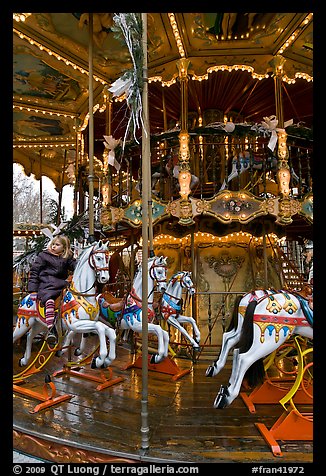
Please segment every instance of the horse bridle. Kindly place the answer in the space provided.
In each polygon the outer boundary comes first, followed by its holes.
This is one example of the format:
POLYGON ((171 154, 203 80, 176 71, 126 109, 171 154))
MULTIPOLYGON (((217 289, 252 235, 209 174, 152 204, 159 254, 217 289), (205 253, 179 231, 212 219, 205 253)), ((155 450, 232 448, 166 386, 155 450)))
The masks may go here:
POLYGON ((104 267, 97 267, 95 261, 94 255, 99 254, 105 254, 108 258, 109 256, 109 252, 106 250, 95 250, 93 249, 89 255, 88 260, 90 266, 96 273, 99 271, 109 271, 109 262, 108 260, 108 265, 104 267))
MULTIPOLYGON (((176 281, 174 282, 179 281, 182 288, 186 289, 186 293, 187 293, 186 297, 186 301, 187 299, 189 288, 187 285, 186 286, 183 280, 187 273, 183 272, 182 271, 182 276, 180 276, 181 273, 178 273, 173 279, 176 281)), ((171 298, 180 300, 180 299, 173 295, 168 293, 165 291, 163 295, 164 298, 164 294, 165 295, 171 298)))
POLYGON ((157 283, 164 282, 166 282, 166 277, 163 279, 158 279, 155 275, 154 269, 157 268, 161 267, 167 269, 167 267, 166 265, 158 264, 155 263, 155 260, 154 260, 149 270, 149 274, 152 279, 157 281, 157 283))
POLYGON ((90 287, 90 288, 82 292, 79 292, 73 288, 75 287, 71 285, 70 287, 74 293, 75 294, 85 296, 96 296, 97 294, 98 293, 92 294, 86 294, 88 291, 94 287, 97 279, 97 275, 99 271, 109 271, 109 262, 108 260, 108 265, 104 267, 97 267, 96 263, 95 262, 94 255, 98 254, 103 253, 108 256, 109 256, 109 254, 108 250, 96 250, 93 248, 89 255, 88 260, 89 266, 95 271, 96 277, 94 282, 90 287))
MULTIPOLYGON (((166 277, 162 279, 158 279, 155 275, 154 269, 157 268, 162 267, 166 269, 167 269, 167 266, 162 264, 159 264, 155 263, 155 259, 149 269, 149 275, 152 279, 157 281, 157 283, 164 282, 166 282, 166 277)), ((141 303, 142 301, 139 297, 132 292, 133 290, 132 291, 131 289, 130 294, 132 297, 132 298, 141 303)), ((149 298, 154 291, 154 286, 153 288, 149 294, 148 297, 149 298)), ((151 304, 153 303, 148 303, 151 304)))

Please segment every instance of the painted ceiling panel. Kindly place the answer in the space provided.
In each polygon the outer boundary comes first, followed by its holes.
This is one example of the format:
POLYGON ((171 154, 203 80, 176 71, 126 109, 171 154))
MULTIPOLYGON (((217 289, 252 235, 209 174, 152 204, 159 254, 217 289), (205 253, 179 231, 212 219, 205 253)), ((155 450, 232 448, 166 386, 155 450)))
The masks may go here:
MULTIPOLYGON (((272 60, 284 45, 289 42, 282 52, 285 74, 292 79, 297 72, 312 76, 313 58, 313 18, 306 13, 174 13, 175 24, 190 64, 189 68, 188 103, 190 115, 202 113, 207 120, 219 111, 223 114, 231 112, 235 122, 243 120, 259 122, 266 116, 275 114, 275 104, 272 60), (215 71, 215 67, 226 66, 251 66, 256 74, 270 74, 264 80, 255 79, 249 71, 215 71), (201 81, 192 81, 193 76, 207 75, 201 81)), ((13 120, 14 144, 24 146, 28 141, 40 147, 14 149, 14 159, 26 165, 40 163, 40 149, 44 163, 44 143, 61 142, 68 151, 75 142, 76 127, 82 126, 88 113, 89 55, 88 13, 33 13, 23 22, 14 21, 13 58, 13 120)), ((148 84, 151 132, 164 131, 163 95, 168 127, 174 127, 180 116, 181 106, 179 81, 169 87, 162 87, 162 82, 178 77, 177 61, 181 58, 171 19, 167 13, 148 13, 148 77, 159 76, 161 80, 148 84)), ((107 126, 107 116, 105 112, 104 85, 109 85, 131 67, 131 59, 128 50, 114 30, 112 13, 93 13, 93 84, 94 102, 97 106, 94 118, 94 132, 96 144, 102 140, 107 126)), ((292 119, 311 128, 313 115, 312 106, 313 83, 297 77, 295 84, 283 83, 284 120, 292 119)), ((128 118, 125 101, 113 103, 112 134, 122 138, 128 118)), ((47 174, 53 165, 54 170, 52 179, 58 182, 64 159, 63 149, 54 147, 46 152, 55 158, 48 158, 47 174)))

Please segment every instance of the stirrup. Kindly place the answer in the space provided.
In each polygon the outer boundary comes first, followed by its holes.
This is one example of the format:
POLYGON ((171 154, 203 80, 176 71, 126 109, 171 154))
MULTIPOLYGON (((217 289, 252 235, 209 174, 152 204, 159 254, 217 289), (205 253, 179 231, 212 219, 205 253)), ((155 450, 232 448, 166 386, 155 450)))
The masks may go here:
POLYGON ((51 346, 53 346, 57 345, 58 341, 58 336, 57 331, 55 325, 54 325, 50 328, 49 329, 46 338, 47 343, 51 346))

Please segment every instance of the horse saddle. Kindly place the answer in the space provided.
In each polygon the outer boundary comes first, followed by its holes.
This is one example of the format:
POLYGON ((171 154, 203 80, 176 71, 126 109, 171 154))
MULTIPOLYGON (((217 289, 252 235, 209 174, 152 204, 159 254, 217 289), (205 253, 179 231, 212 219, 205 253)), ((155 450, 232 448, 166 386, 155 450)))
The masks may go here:
POLYGON ((98 301, 100 308, 100 312, 101 316, 111 324, 115 329, 117 321, 121 318, 121 313, 125 303, 124 299, 116 298, 109 293, 105 292, 100 295, 98 301), (116 301, 111 303, 110 304, 109 300, 116 301))
POLYGON ((102 300, 102 306, 105 308, 110 307, 108 308, 114 312, 118 312, 122 310, 124 306, 125 302, 125 298, 117 298, 113 296, 110 292, 106 292, 102 293, 104 300, 103 302, 102 300))

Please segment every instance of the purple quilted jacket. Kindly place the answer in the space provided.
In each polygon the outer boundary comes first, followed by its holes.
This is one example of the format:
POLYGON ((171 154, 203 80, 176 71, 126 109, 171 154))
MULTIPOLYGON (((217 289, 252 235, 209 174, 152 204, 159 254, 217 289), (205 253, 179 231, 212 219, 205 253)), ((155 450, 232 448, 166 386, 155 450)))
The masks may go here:
POLYGON ((53 254, 46 250, 39 253, 34 262, 29 273, 28 288, 28 293, 37 292, 37 296, 41 301, 43 306, 48 299, 56 299, 60 294, 63 288, 65 288, 68 284, 66 280, 68 276, 68 272, 74 270, 76 265, 76 260, 73 258, 64 258, 53 254))

